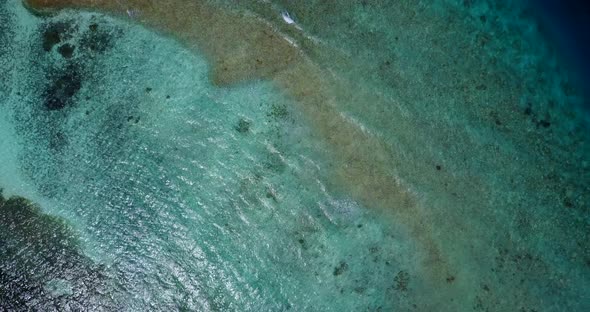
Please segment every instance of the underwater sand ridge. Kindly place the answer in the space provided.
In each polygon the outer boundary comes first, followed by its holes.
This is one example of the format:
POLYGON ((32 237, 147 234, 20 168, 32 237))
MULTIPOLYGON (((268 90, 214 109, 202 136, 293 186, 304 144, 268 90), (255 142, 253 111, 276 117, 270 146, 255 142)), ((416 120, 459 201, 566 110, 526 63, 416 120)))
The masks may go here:
MULTIPOLYGON (((178 11, 191 13, 190 23, 180 22, 170 5, 159 7, 152 1, 127 1, 127 4, 140 12, 138 19, 141 23, 174 36, 187 45, 204 53, 212 62, 211 81, 218 86, 229 86, 236 83, 258 79, 273 79, 291 95, 319 134, 332 148, 336 149, 335 154, 340 154, 344 165, 337 169, 337 175, 350 182, 354 176, 355 186, 350 186, 355 197, 362 197, 363 201, 376 200, 375 208, 387 206, 394 202, 398 203, 396 210, 402 211, 415 204, 406 190, 402 190, 400 183, 393 178, 386 175, 388 155, 381 143, 373 139, 356 126, 342 118, 335 108, 332 86, 324 81, 327 77, 294 46, 262 22, 223 12, 218 9, 205 5, 201 5, 196 1, 178 1, 178 11), (366 149, 373 151, 371 159, 361 152, 366 149)), ((39 13, 64 8, 75 8, 97 10, 119 15, 124 14, 123 9, 117 1, 61 1, 25 0, 25 5, 39 13)))

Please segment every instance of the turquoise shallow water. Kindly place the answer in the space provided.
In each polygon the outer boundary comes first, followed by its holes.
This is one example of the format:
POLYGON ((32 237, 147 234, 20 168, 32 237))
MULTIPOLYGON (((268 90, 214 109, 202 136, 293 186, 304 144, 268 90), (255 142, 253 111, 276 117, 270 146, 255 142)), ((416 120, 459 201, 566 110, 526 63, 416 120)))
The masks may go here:
POLYGON ((389 214, 386 206, 377 209, 351 186, 367 182, 362 175, 345 182, 334 182, 335 167, 344 166, 338 150, 365 156, 382 151, 342 139, 335 142, 351 147, 343 150, 327 144, 322 126, 273 81, 259 80, 226 87, 211 84, 207 59, 171 38, 136 24, 133 15, 124 19, 86 11, 65 11, 53 16, 34 16, 16 0, 0 3, 0 98, 0 185, 3 189, 0 241, 0 310, 221 311, 580 311, 590 310, 590 252, 588 246, 588 132, 583 95, 522 6, 496 6, 493 1, 447 1, 328 5, 317 2, 222 2, 230 9, 262 18, 301 42, 303 52, 347 89, 334 96, 334 114, 384 146, 387 166, 419 208, 407 214, 389 214), (288 9, 302 33, 289 33, 279 14, 288 9), (39 206, 23 202, 9 196, 23 196, 39 206), (310 48, 306 42, 315 42, 322 48, 310 48))

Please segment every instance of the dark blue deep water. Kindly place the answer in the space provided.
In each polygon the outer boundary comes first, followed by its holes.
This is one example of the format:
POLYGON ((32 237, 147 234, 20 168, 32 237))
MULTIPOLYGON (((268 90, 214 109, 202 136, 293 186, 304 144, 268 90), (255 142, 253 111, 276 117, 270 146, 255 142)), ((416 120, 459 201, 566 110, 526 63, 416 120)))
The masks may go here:
MULTIPOLYGON (((590 22, 590 5, 582 1, 569 0, 565 1, 542 0, 535 1, 530 4, 538 16, 538 20, 546 29, 546 34, 556 47, 557 52, 562 54, 564 58, 570 58, 569 66, 573 67, 580 77, 582 86, 587 93, 590 92, 590 61, 588 57, 590 54, 590 22)), ((589 109, 590 104, 586 103, 586 108, 589 109)))

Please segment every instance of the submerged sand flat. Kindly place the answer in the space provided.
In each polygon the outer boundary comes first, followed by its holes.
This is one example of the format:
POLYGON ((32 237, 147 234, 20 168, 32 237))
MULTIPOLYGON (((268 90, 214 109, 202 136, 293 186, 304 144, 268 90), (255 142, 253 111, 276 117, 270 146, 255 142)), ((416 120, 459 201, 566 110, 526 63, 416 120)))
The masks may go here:
MULTIPOLYGON (((533 17, 510 13, 524 8, 494 6, 492 2, 462 3, 439 1, 432 4, 410 1, 391 4, 291 2, 216 3, 204 1, 23 1, 32 12, 67 16, 87 12, 104 13, 127 22, 124 32, 129 37, 143 25, 157 36, 169 37, 191 52, 176 59, 204 56, 209 66, 201 77, 211 85, 197 89, 216 101, 225 92, 241 92, 255 84, 255 91, 235 113, 241 115, 255 109, 257 95, 269 104, 279 135, 293 136, 275 141, 261 131, 258 141, 270 146, 269 178, 259 173, 241 178, 240 193, 220 195, 234 207, 276 206, 271 214, 254 215, 249 227, 284 222, 277 214, 294 213, 314 224, 336 224, 339 228, 321 230, 329 249, 318 248, 316 258, 331 257, 347 249, 337 243, 358 239, 350 230, 363 226, 359 220, 371 219, 387 238, 374 238, 368 257, 357 263, 333 259, 328 280, 316 271, 313 278, 299 282, 285 276, 292 289, 278 291, 289 305, 271 303, 277 284, 237 276, 224 278, 239 283, 221 291, 210 276, 229 273, 227 268, 212 269, 216 262, 206 262, 207 270, 196 275, 185 267, 187 276, 198 276, 196 282, 183 280, 181 286, 204 285, 208 304, 200 303, 201 293, 170 294, 191 309, 249 310, 264 304, 268 310, 290 307, 296 310, 358 310, 366 304, 369 310, 464 311, 534 311, 585 310, 588 306, 589 253, 587 243, 588 157, 587 122, 579 106, 585 100, 531 21, 533 17), (339 197, 336 211, 355 211, 349 201, 367 215, 356 221, 343 221, 326 211, 321 199, 313 204, 324 211, 315 216, 288 206, 296 198, 315 198, 306 187, 329 193, 330 202, 339 197), (305 293, 306 284, 318 286, 332 279, 340 293, 310 291, 299 300, 298 291, 305 293), (304 187, 286 187, 284 163, 304 187), (243 193, 259 183, 265 184, 264 199, 243 193), (285 23, 281 15, 289 12, 296 24, 285 23), (303 158, 302 164, 289 159, 289 151, 303 158), (245 305, 239 297, 256 289, 245 305), (347 296, 339 305, 330 305, 331 299, 347 296), (318 168, 307 172, 306 163, 318 168), (265 304, 255 293, 260 290, 265 304)), ((198 135, 185 132, 176 117, 198 109, 199 105, 188 105, 188 98, 177 100, 168 113, 156 101, 149 106, 156 118, 140 129, 152 137, 132 141, 138 148, 152 141, 172 149, 153 164, 131 151, 116 155, 103 155, 106 167, 138 163, 149 172, 154 168, 184 168, 183 181, 194 181, 199 167, 217 184, 214 161, 197 156, 198 135), (167 115, 178 127, 166 124, 167 115)), ((180 202, 215 188, 171 187, 180 202)), ((82 184, 93 188, 103 184, 87 180, 86 176, 98 168, 62 176, 62 187, 68 189, 68 176, 86 179, 82 184)), ((151 173, 138 173, 144 200, 151 192, 151 173)), ((45 178, 35 178, 41 158, 32 158, 26 171, 38 185, 45 178)), ((88 81, 80 90, 109 89, 109 83, 88 81)), ((304 271, 295 258, 284 265, 291 274, 304 271)), ((204 121, 186 119, 186 126, 215 123, 215 112, 204 121)), ((236 127, 240 133, 249 133, 252 122, 245 118, 236 127)), ((209 141, 229 155, 226 140, 209 141)), ((307 246, 309 238, 296 240, 303 250, 315 250, 316 246, 307 246)), ((255 160, 259 152, 245 150, 243 157, 255 160)), ((153 301, 148 297, 130 305, 136 308, 153 301)), ((83 54, 75 54, 74 62, 86 62, 83 54)), ((221 257, 232 267, 232 253, 221 257)), ((206 199, 195 200, 198 207, 206 207, 206 199)), ((215 237, 204 242, 215 250, 215 237)), ((147 59, 159 57, 142 48, 147 59)), ((220 186, 234 183, 224 175, 220 186)), ((324 259, 306 264, 315 269, 324 259)), ((171 211, 183 213, 185 203, 171 211)), ((87 230, 98 237, 100 227, 87 230)), ((136 98, 143 87, 129 93, 136 98)), ((157 151, 147 146, 146 156, 157 151)), ((235 103, 231 97, 218 103, 235 103)), ((92 215, 81 212, 80 221, 92 215)), ((130 279, 126 273, 114 279, 130 279)), ((137 192, 123 187, 124 194, 137 192)), ((174 81, 174 66, 168 75, 174 81)), ((161 234, 164 241, 173 234, 161 234)), ((295 233, 305 233, 305 225, 295 233)), ((366 237, 358 237, 359 247, 366 237)), ((260 249, 252 248, 255 257, 260 249)))

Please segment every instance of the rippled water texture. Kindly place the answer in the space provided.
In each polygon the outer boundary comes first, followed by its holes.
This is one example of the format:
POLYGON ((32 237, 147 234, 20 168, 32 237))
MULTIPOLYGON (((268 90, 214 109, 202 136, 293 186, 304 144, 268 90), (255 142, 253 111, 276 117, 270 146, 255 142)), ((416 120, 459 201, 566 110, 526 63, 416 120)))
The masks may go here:
POLYGON ((524 5, 501 5, 492 0, 374 1, 70 0, 4 0, 0 8, 0 182, 0 310, 79 311, 590 311, 589 180, 588 113, 582 109, 587 100, 566 64, 546 38, 531 9, 524 5))

